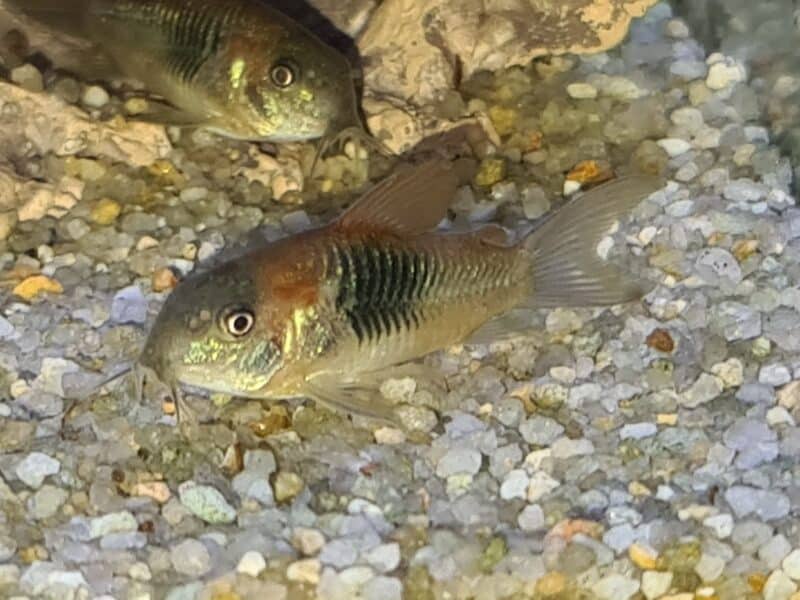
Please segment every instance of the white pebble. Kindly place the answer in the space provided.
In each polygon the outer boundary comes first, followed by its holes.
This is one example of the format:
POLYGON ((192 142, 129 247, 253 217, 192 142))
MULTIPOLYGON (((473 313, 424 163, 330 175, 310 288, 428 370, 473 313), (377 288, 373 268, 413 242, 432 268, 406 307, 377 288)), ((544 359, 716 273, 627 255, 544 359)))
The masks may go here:
POLYGON ((98 86, 88 86, 83 94, 82 99, 83 104, 91 108, 101 108, 109 102, 110 98, 106 90, 98 86))
POLYGON ((671 157, 679 156, 691 149, 691 144, 684 140, 677 138, 666 138, 658 141, 657 144, 671 157))
POLYGON ((265 570, 267 565, 265 559, 261 553, 256 551, 248 551, 241 558, 237 566, 237 573, 248 575, 252 577, 257 577, 265 570))
POLYGON ((588 83, 577 82, 568 85, 566 89, 569 96, 574 99, 593 99, 597 97, 598 93, 597 88, 588 83))
POLYGON ((729 57, 724 60, 713 64, 710 67, 706 82, 707 87, 712 90, 722 90, 733 84, 744 81, 747 75, 744 66, 729 57))

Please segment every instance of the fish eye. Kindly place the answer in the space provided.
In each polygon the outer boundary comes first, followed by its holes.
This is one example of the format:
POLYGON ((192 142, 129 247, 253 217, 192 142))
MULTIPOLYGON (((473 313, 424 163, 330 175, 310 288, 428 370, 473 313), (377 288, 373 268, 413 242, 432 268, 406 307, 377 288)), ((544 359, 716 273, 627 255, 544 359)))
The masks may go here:
POLYGON ((242 308, 236 308, 226 314, 223 320, 225 330, 231 335, 235 337, 240 337, 245 335, 250 332, 254 325, 255 321, 254 314, 249 310, 242 308))
POLYGON ((290 65, 283 63, 278 63, 271 68, 270 76, 272 81, 278 88, 286 88, 292 85, 296 78, 295 70, 290 65))

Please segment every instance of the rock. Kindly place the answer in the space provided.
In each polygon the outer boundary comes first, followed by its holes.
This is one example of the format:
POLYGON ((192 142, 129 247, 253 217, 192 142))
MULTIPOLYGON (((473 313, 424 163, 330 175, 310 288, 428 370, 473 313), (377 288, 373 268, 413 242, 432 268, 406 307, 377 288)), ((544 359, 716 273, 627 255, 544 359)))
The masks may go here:
POLYGON ((708 517, 703 521, 703 525, 711 529, 717 538, 722 539, 730 537, 734 527, 733 517, 729 514, 721 514, 708 517))
POLYGON ((319 584, 321 569, 321 564, 319 559, 312 558, 292 562, 288 567, 286 573, 286 578, 292 581, 314 585, 319 584))
POLYGON ((206 574, 211 570, 211 557, 205 545, 199 541, 194 539, 187 539, 172 547, 170 551, 170 559, 173 567, 177 572, 190 577, 201 577, 206 574))
POLYGON ((41 72, 34 66, 30 64, 25 64, 11 70, 10 79, 21 87, 30 92, 42 92, 44 88, 43 78, 41 72))
POLYGON ((578 439, 571 439, 567 437, 561 437, 553 443, 551 447, 553 458, 560 459, 569 459, 578 456, 584 456, 593 454, 595 450, 593 443, 589 440, 584 438, 578 439))
POLYGON ((172 148, 163 126, 137 121, 129 121, 118 125, 113 122, 103 123, 92 120, 86 114, 53 95, 32 93, 10 84, 0 82, 0 99, 19 106, 19 118, 14 121, 14 126, 4 126, 0 132, 0 147, 13 147, 16 136, 25 135, 39 155, 73 156, 79 154, 96 157, 104 157, 139 167, 145 167, 166 156, 172 148))
POLYGON ((18 478, 24 483, 30 487, 36 489, 41 487, 46 477, 57 474, 61 468, 61 463, 57 460, 45 454, 38 452, 32 452, 21 461, 17 465, 15 472, 18 478))
POLYGON ((20 579, 20 587, 24 592, 38 596, 61 597, 66 593, 75 593, 79 588, 88 586, 88 582, 80 571, 68 571, 52 562, 36 561, 27 568, 20 579), (54 591, 57 596, 52 596, 54 591))
POLYGON ((123 511, 94 518, 90 521, 90 539, 96 539, 114 533, 119 533, 134 532, 138 530, 138 523, 135 517, 129 511, 123 511))
POLYGON ((141 289, 137 286, 133 285, 119 291, 114 297, 111 310, 111 317, 114 322, 120 324, 144 324, 147 319, 147 301, 141 289))
POLYGON ((790 597, 798 590, 797 585, 781 570, 779 569, 771 573, 767 579, 763 591, 763 596, 765 600, 790 600, 790 597))
POLYGON ((31 301, 38 296, 44 294, 62 294, 64 290, 62 286, 58 281, 42 275, 36 275, 27 278, 14 287, 13 294, 27 301, 31 301))
POLYGON ((728 489, 725 493, 725 498, 737 517, 741 518, 753 514, 766 521, 779 519, 785 517, 790 511, 790 502, 788 497, 782 493, 759 489, 742 485, 737 485, 728 489))
POLYGON ((254 551, 248 551, 243 555, 238 564, 236 569, 238 573, 244 574, 253 577, 257 577, 266 569, 267 565, 265 558, 260 552, 254 551))
POLYGON ((520 468, 509 472, 504 479, 500 487, 500 495, 502 499, 507 501, 516 498, 525 500, 530 480, 526 472, 520 468))
POLYGON ((733 84, 746 80, 747 74, 743 65, 731 58, 725 58, 724 60, 715 63, 710 66, 706 82, 707 87, 712 90, 721 90, 726 88, 733 84))
POLYGON ((720 395, 724 388, 721 379, 707 373, 702 373, 698 379, 687 389, 679 395, 679 403, 686 408, 694 408, 711 401, 720 395))
POLYGON ((691 144, 684 140, 677 138, 666 138, 658 141, 657 144, 671 157, 680 156, 691 149, 691 144))
POLYGON ((401 558, 400 547, 398 543, 390 543, 386 544, 381 544, 369 551, 366 555, 366 560, 377 572, 385 574, 395 570, 399 566, 401 558))
POLYGON ((402 600, 403 596, 403 585, 399 579, 381 576, 377 576, 364 583, 359 596, 365 600, 402 600))
POLYGON ((658 430, 655 423, 637 423, 635 424, 629 424, 622 427, 620 434, 621 439, 634 439, 638 440, 650 437, 656 434, 658 430))
POLYGON ((535 503, 560 486, 559 482, 543 471, 537 471, 531 476, 527 494, 527 500, 531 503, 535 503))
POLYGON ((712 285, 717 285, 722 280, 734 284, 738 284, 742 279, 742 270, 734 256, 729 252, 720 248, 710 248, 701 252, 696 264, 699 275, 708 283, 712 285))
POLYGON ((789 553, 792 549, 791 545, 784 535, 779 534, 774 536, 767 542, 758 548, 758 558, 771 570, 778 568, 781 564, 783 560, 789 553))
POLYGON ((305 485, 304 481, 300 476, 293 472, 284 471, 280 471, 275 478, 274 491, 275 499, 279 502, 285 502, 290 501, 296 497, 303 489, 305 485))
POLYGON ((569 96, 574 99, 593 99, 597 97, 598 91, 596 87, 588 83, 582 82, 578 82, 567 85, 566 90, 569 96))
POLYGON ((786 574, 793 580, 800 580, 800 550, 797 549, 790 552, 783 560, 781 565, 784 572, 786 574))
POLYGON ((768 365, 763 365, 759 371, 758 379, 760 383, 772 386, 773 387, 779 387, 788 383, 793 379, 790 371, 785 365, 779 364, 770 364, 768 365))
POLYGON ((653 600, 660 597, 668 592, 672 584, 673 576, 672 572, 646 571, 642 576, 641 590, 647 600, 653 600))
POLYGON ((207 523, 214 524, 232 523, 236 518, 236 510, 231 506, 220 492, 212 487, 198 484, 192 481, 187 481, 179 486, 179 495, 181 503, 193 514, 207 523))
POLYGON ((635 580, 619 574, 610 574, 600 580, 592 586, 592 590, 600 600, 627 600, 636 594, 640 588, 640 583, 635 580))
POLYGON ((86 88, 82 96, 82 101, 85 106, 92 108, 102 108, 109 102, 110 98, 106 90, 98 86, 94 85, 86 88))
POLYGON ((739 452, 736 462, 736 466, 742 469, 751 469, 761 464, 774 460, 778 454, 777 434, 765 424, 756 420, 743 418, 738 420, 724 433, 723 440, 726 446, 739 452))
POLYGON ((446 478, 458 474, 466 474, 475 475, 480 469, 482 462, 481 454, 476 450, 469 448, 464 448, 458 447, 450 450, 441 457, 436 466, 436 475, 442 478, 446 478))
POLYGON ((517 523, 522 530, 529 533, 540 531, 546 528, 545 516, 541 507, 537 504, 529 504, 521 511, 517 518, 517 523))
POLYGON ((235 476, 232 482, 232 487, 242 499, 249 498, 255 499, 265 506, 271 506, 274 502, 273 490, 269 482, 270 475, 275 471, 276 465, 273 454, 265 450, 248 450, 244 456, 244 470, 235 476))
POLYGON ((15 554, 17 549, 17 543, 14 539, 4 535, 0 535, 0 562, 5 562, 12 558, 15 554))
POLYGON ((695 571, 703 582, 708 583, 715 581, 721 576, 726 564, 725 560, 719 557, 705 553, 703 553, 695 566, 695 571))
POLYGON ((69 497, 68 491, 51 485, 45 484, 30 497, 27 504, 28 513, 32 519, 39 520, 45 520, 54 517, 66 502, 69 497))
MULTIPOLYGON (((358 42, 365 66, 365 86, 375 97, 391 97, 420 106, 438 100, 446 90, 454 89, 457 70, 466 79, 479 70, 494 70, 528 64, 537 56, 592 52, 614 46, 623 39, 632 17, 641 16, 655 0, 593 0, 588 3, 575 3, 566 11, 558 3, 550 1, 509 6, 498 0, 483 3, 473 2, 456 6, 444 0, 437 0, 424 4, 409 0, 390 0, 379 3, 358 42), (536 36, 520 34, 520 25, 533 22, 548 23, 536 36)), ((391 138, 407 134, 400 128, 384 128, 391 138)), ((377 113, 367 101, 363 108, 370 117, 377 113)), ((373 123, 368 119, 369 128, 376 133, 373 123)))
POLYGON ((116 201, 110 198, 103 198, 96 203, 90 214, 91 220, 98 225, 105 226, 112 224, 121 213, 122 209, 121 205, 116 201))
POLYGON ((305 556, 312 556, 318 553, 325 543, 325 536, 318 530, 300 527, 296 529, 293 534, 292 539, 293 546, 305 556))
POLYGON ((560 425, 556 420, 547 417, 535 416, 528 419, 520 425, 519 430, 521 434, 527 443, 540 446, 550 446, 564 431, 564 427, 560 425))

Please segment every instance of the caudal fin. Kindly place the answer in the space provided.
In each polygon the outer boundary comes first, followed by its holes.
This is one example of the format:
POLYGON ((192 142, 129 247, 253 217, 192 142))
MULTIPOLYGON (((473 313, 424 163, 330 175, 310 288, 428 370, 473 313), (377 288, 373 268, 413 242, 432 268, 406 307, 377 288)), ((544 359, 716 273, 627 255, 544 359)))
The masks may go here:
POLYGON ((532 233, 523 243, 532 256, 534 277, 531 304, 539 308, 615 305, 641 298, 651 286, 628 276, 602 259, 597 253, 598 244, 614 223, 625 216, 648 196, 664 186, 663 180, 652 176, 636 175, 619 179, 590 190, 566 205, 532 233))

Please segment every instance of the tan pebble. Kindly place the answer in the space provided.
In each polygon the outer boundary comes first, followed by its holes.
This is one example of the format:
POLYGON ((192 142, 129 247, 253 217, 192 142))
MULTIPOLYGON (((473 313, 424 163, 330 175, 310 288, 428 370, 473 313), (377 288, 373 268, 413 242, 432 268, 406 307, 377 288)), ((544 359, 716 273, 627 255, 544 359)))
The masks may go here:
POLYGON ((401 444, 406 441, 406 437, 403 431, 399 429, 391 427, 381 427, 374 432, 375 441, 379 444, 392 445, 401 444))
POLYGON ((785 385, 777 392, 777 396, 779 405, 789 410, 791 410, 797 406, 800 401, 800 380, 795 380, 785 385))
POLYGON ((27 278, 18 284, 13 290, 14 295, 18 296, 27 301, 29 301, 41 294, 47 293, 54 294, 59 294, 63 293, 63 288, 59 282, 53 279, 40 275, 36 275, 27 278))
POLYGON ((159 243, 157 240, 150 236, 144 236, 137 241, 136 250, 138 251, 142 251, 156 247, 158 247, 159 243))
POLYGON ((173 289, 178 284, 178 279, 172 270, 168 268, 162 268, 155 271, 154 272, 151 278, 151 284, 154 292, 161 292, 173 289))
POLYGON ((656 569, 658 556, 657 552, 651 548, 634 542, 629 548, 628 553, 631 560, 636 566, 643 570, 652 570, 656 569))
POLYGON ((563 592, 567 584, 567 580, 565 575, 559 572, 552 572, 545 575, 537 581, 535 590, 537 594, 545 597, 550 596, 554 596, 563 592))
POLYGON ((319 582, 321 569, 321 562, 317 559, 303 559, 292 563, 288 566, 286 574, 287 578, 291 581, 306 583, 315 585, 319 582))
POLYGON ((283 502, 291 500, 301 492, 304 486, 303 480, 295 473, 284 471, 280 471, 275 480, 274 489, 275 497, 278 502, 283 502))
POLYGON ((632 481, 628 487, 629 493, 634 496, 639 497, 646 497, 652 495, 652 491, 645 485, 637 481, 632 481))
POLYGON ((678 417, 677 413, 662 413, 657 415, 657 424, 661 425, 674 426, 677 424, 678 417))
POLYGON ((117 201, 109 198, 102 198, 93 208, 90 215, 93 222, 103 226, 109 225, 115 221, 121 213, 122 207, 117 201))
POLYGON ((155 482, 144 482, 135 484, 131 490, 131 495, 136 496, 143 496, 151 498, 160 504, 164 504, 171 498, 171 493, 169 488, 166 483, 153 481, 155 482))
POLYGON ((751 256, 758 250, 759 244, 758 240, 740 240, 735 243, 732 248, 732 252, 739 262, 743 261, 751 256))

